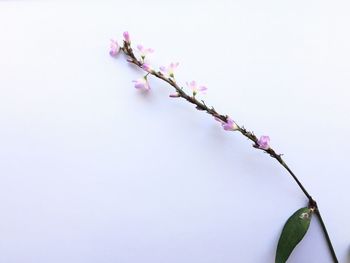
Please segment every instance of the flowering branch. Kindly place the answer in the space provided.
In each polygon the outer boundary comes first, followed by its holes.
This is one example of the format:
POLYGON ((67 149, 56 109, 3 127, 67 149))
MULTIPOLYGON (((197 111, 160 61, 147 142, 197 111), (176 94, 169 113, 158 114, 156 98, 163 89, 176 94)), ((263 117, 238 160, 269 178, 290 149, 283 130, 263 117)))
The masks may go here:
MULTIPOLYGON (((194 81, 186 82, 187 87, 193 92, 190 94, 186 93, 183 88, 176 82, 174 72, 180 63, 171 63, 168 67, 162 66, 159 71, 152 68, 146 60, 148 54, 153 53, 153 49, 145 48, 141 45, 137 46, 141 59, 137 58, 131 46, 130 36, 128 32, 124 32, 123 36, 124 36, 123 46, 120 47, 116 41, 111 40, 111 45, 110 56, 116 56, 121 51, 128 57, 127 60, 130 63, 135 65, 145 71, 146 75, 139 79, 133 81, 135 84, 135 88, 148 91, 151 89, 147 78, 150 75, 162 80, 167 83, 175 89, 175 93, 170 95, 171 98, 181 98, 194 105, 197 110, 206 112, 222 125, 223 129, 227 131, 237 131, 254 143, 251 145, 256 149, 264 152, 277 161, 284 167, 297 184, 307 198, 308 200, 308 209, 309 213, 315 213, 319 220, 333 260, 336 263, 338 262, 332 243, 318 207, 317 203, 309 193, 294 173, 282 158, 282 154, 278 154, 270 145, 270 140, 269 136, 262 136, 259 138, 252 132, 241 126, 227 115, 223 114, 217 112, 214 107, 208 107, 204 101, 197 99, 197 95, 201 93, 205 93, 207 89, 205 86, 200 86, 194 81)), ((300 218, 304 218, 304 212, 300 218)))

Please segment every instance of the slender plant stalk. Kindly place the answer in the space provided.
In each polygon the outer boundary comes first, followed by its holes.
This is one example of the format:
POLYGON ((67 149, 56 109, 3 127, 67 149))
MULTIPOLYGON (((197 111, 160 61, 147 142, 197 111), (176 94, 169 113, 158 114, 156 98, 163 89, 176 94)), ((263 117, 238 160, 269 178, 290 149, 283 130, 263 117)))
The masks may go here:
POLYGON ((338 263, 338 260, 334 249, 330 238, 326 227, 322 217, 319 209, 317 205, 317 208, 315 212, 318 217, 320 224, 323 230, 324 234, 326 240, 331 253, 331 255, 333 259, 333 261, 338 263))
MULTIPOLYGON (((326 227, 322 218, 320 211, 316 202, 308 192, 298 178, 288 166, 283 159, 281 154, 277 154, 273 148, 264 149, 260 148, 258 142, 258 138, 251 132, 240 126, 236 122, 237 126, 237 131, 247 138, 253 142, 253 147, 259 150, 261 150, 268 154, 273 158, 277 160, 288 172, 308 199, 308 205, 311 210, 316 214, 318 218, 326 240, 334 263, 338 263, 337 257, 331 241, 326 227)), ((177 96, 184 99, 190 103, 196 106, 197 110, 203 111, 209 114, 215 118, 220 120, 226 123, 228 119, 228 115, 224 115, 217 112, 214 107, 208 107, 203 100, 200 101, 196 99, 196 97, 192 95, 188 95, 176 82, 174 78, 169 77, 165 76, 162 72, 152 70, 147 72, 147 76, 150 74, 164 81, 173 87, 177 93, 177 96)), ((135 55, 131 47, 129 42, 124 41, 124 45, 121 48, 124 54, 128 56, 128 62, 133 64, 146 71, 143 67, 144 63, 142 60, 138 60, 135 55)))

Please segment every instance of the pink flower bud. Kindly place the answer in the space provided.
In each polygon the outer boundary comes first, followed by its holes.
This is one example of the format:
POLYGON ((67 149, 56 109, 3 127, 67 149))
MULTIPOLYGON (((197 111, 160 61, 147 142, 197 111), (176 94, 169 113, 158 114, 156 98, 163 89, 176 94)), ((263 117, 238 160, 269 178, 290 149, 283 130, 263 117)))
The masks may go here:
POLYGON ((222 128, 223 126, 224 130, 229 131, 234 131, 238 130, 238 126, 237 125, 231 118, 227 118, 226 124, 224 121, 222 124, 222 128))
POLYGON ((235 131, 239 129, 238 125, 229 117, 227 119, 225 123, 223 120, 222 120, 216 117, 215 116, 215 120, 219 121, 221 124, 224 130, 229 131, 235 131))
POLYGON ((123 35, 125 42, 130 43, 130 36, 128 32, 129 31, 125 31, 123 34, 123 35))
POLYGON ((120 49, 119 45, 116 40, 111 39, 110 50, 109 54, 112 56, 116 56, 119 53, 120 49))
POLYGON ((264 150, 268 150, 270 147, 269 142, 270 144, 270 140, 269 136, 261 136, 257 143, 259 148, 264 150))
POLYGON ((143 90, 147 91, 150 90, 150 87, 146 77, 143 77, 136 80, 133 80, 134 84, 135 82, 134 86, 136 89, 143 90))
POLYGON ((150 73, 153 71, 152 66, 151 68, 150 64, 144 63, 142 66, 143 69, 150 73))

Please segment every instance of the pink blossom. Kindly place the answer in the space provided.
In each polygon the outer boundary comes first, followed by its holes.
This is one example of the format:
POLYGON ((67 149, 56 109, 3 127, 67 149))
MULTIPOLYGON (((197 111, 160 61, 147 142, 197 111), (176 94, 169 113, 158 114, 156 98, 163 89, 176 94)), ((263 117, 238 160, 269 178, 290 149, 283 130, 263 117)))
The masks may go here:
POLYGON ((161 72, 168 76, 172 78, 174 78, 174 70, 178 67, 179 63, 177 62, 175 63, 169 63, 171 64, 167 67, 163 66, 160 67, 161 72))
POLYGON ((133 80, 134 84, 135 82, 134 86, 136 89, 143 90, 147 91, 150 90, 150 87, 146 77, 143 77, 136 80, 133 80))
POLYGON ((224 130, 229 131, 234 131, 238 130, 238 126, 237 125, 231 118, 227 118, 226 124, 224 121, 222 124, 222 125, 224 129, 224 130))
POLYGON ((125 42, 130 43, 130 36, 128 32, 129 31, 125 31, 123 34, 123 35, 125 42))
POLYGON ((153 69, 150 65, 151 64, 144 63, 142 66, 143 69, 150 73, 154 70, 153 69))
POLYGON ((235 131, 239 129, 238 125, 229 117, 227 118, 226 122, 216 117, 215 120, 219 121, 224 129, 224 130, 229 131, 235 131))
POLYGON ((120 49, 119 45, 116 40, 111 39, 110 50, 109 54, 112 56, 116 56, 119 53, 120 49))
POLYGON ((199 92, 204 94, 206 92, 207 88, 204 86, 198 86, 196 82, 194 81, 189 82, 191 83, 186 82, 186 85, 192 90, 193 96, 194 96, 199 93, 199 92))
POLYGON ((270 140, 269 136, 261 136, 257 143, 259 148, 264 150, 268 150, 270 147, 269 142, 270 144, 270 140))
POLYGON ((140 45, 138 45, 137 48, 139 51, 142 59, 144 60, 146 56, 147 55, 154 52, 155 51, 151 48, 145 48, 144 46, 140 45))

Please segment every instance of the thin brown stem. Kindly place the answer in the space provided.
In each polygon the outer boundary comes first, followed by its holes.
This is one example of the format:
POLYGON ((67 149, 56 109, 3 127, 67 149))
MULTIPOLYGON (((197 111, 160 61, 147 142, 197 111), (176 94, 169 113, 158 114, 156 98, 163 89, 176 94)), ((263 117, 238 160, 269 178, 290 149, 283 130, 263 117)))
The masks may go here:
MULTIPOLYGON (((204 111, 209 114, 215 118, 220 120, 227 123, 228 116, 219 113, 212 107, 208 107, 203 100, 201 101, 197 100, 194 95, 190 96, 178 85, 173 77, 169 77, 165 76, 162 72, 153 70, 148 71, 143 68, 143 61, 138 60, 134 54, 132 49, 129 43, 124 41, 124 46, 120 49, 129 57, 128 62, 131 63, 148 72, 147 75, 152 75, 164 81, 173 87, 177 93, 178 97, 184 99, 190 103, 196 106, 196 110, 204 111)), ((248 131, 243 127, 241 127, 236 123, 238 128, 237 131, 247 138, 253 142, 253 147, 259 150, 261 150, 268 154, 273 158, 277 160, 288 172, 308 199, 309 203, 309 207, 313 208, 319 220, 327 242, 330 251, 333 259, 334 263, 339 263, 337 258, 326 227, 324 223, 316 202, 309 193, 297 177, 284 161, 281 154, 277 154, 273 148, 263 149, 259 148, 258 139, 252 132, 248 131)))
POLYGON ((338 260, 334 249, 330 238, 326 227, 320 212, 319 208, 316 206, 317 208, 315 212, 318 218, 322 229, 328 246, 331 253, 332 258, 335 263, 338 263, 338 260))

